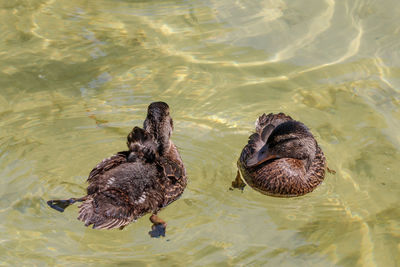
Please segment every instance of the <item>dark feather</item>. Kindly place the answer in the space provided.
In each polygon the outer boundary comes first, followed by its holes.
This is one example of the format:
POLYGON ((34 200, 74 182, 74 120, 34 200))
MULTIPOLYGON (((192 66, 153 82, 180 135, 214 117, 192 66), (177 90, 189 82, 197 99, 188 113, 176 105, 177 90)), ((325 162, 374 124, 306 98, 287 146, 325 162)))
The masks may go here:
POLYGON ((105 159, 96 166, 90 173, 88 177, 87 182, 91 183, 96 180, 96 178, 113 168, 127 162, 127 158, 129 154, 129 151, 125 151, 121 152, 118 152, 117 154, 105 159))

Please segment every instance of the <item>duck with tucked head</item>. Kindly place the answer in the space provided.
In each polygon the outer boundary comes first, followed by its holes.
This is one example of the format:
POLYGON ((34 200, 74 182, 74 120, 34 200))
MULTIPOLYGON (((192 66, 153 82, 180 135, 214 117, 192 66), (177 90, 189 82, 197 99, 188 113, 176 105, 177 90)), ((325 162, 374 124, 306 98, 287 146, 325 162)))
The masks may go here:
POLYGON ((127 143, 129 150, 120 152, 102 161, 91 171, 87 180, 89 184, 86 196, 79 198, 73 198, 66 200, 51 200, 47 202, 49 206, 61 212, 70 205, 76 202, 81 202, 78 219, 84 222, 86 226, 92 225, 96 229, 103 229, 122 228, 139 218, 148 213, 152 213, 150 219, 153 224, 152 229, 149 233, 152 237, 165 236, 166 223, 156 215, 160 210, 180 197, 186 187, 187 181, 185 169, 177 148, 170 139, 173 129, 173 121, 169 113, 169 106, 163 102, 154 102, 149 105, 143 128, 134 127, 127 137, 127 143))
POLYGON ((242 179, 249 185, 256 190, 267 195, 281 197, 291 197, 303 195, 312 191, 323 181, 326 167, 325 158, 324 154, 309 130, 303 123, 294 120, 289 116, 282 113, 276 114, 264 114, 257 119, 256 124, 256 132, 249 137, 248 143, 243 149, 238 162, 238 173, 236 179, 231 185, 235 188, 244 188, 245 184, 242 179))

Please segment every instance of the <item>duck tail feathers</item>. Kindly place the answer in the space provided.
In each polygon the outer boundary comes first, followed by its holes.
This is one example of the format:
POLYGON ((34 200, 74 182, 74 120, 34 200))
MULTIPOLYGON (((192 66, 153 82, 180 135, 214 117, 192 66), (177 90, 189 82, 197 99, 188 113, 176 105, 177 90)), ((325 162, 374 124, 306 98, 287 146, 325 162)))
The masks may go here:
POLYGON ((270 124, 271 118, 273 114, 271 113, 267 115, 264 113, 258 118, 257 119, 255 123, 256 132, 260 134, 261 134, 263 129, 266 125, 270 124))
POLYGON ((79 215, 77 219, 83 221, 87 227, 88 226, 93 225, 93 229, 107 229, 118 228, 122 229, 126 225, 133 221, 133 215, 128 203, 126 203, 128 196, 117 190, 108 190, 106 191, 100 192, 89 196, 79 207, 79 215))

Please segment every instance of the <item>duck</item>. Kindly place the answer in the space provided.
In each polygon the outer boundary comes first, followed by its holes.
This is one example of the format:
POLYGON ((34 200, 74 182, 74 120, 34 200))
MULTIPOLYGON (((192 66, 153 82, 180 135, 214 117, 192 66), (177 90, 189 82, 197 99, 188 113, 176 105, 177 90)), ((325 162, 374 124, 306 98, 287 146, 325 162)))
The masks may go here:
POLYGON ((168 104, 164 102, 153 102, 148 106, 147 115, 142 128, 135 126, 127 137, 128 150, 120 152, 100 162, 89 174, 87 180, 88 184, 86 196, 61 200, 50 200, 46 203, 55 210, 62 212, 69 206, 77 202, 81 202, 78 219, 88 226, 92 225, 92 229, 110 229, 117 228, 121 229, 148 213, 151 213, 150 220, 153 224, 149 236, 156 237, 165 236, 166 222, 157 215, 159 211, 179 198, 182 194, 187 184, 186 170, 178 150, 170 138, 173 131, 173 122, 168 104))
POLYGON ((282 113, 275 114, 271 113, 267 115, 264 113, 256 120, 255 127, 255 133, 251 134, 246 145, 243 149, 237 162, 238 169, 236 178, 232 183, 232 187, 242 189, 247 185, 263 194, 276 197, 295 197, 304 195, 311 192, 325 179, 326 160, 323 152, 316 140, 308 128, 303 123, 293 119, 289 116, 282 113))

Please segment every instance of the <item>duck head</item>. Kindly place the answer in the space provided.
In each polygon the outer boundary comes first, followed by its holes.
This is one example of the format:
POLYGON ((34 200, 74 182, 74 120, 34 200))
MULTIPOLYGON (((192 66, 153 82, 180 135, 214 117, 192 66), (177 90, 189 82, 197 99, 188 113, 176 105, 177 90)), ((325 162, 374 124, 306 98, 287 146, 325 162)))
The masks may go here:
POLYGON ((165 102, 154 102, 149 105, 148 110, 147 116, 144 122, 144 129, 151 134, 154 138, 158 145, 158 153, 161 155, 169 150, 170 144, 170 137, 172 133, 173 129, 173 121, 170 116, 169 107, 165 102))
POLYGON ((275 159, 284 158, 294 158, 302 161, 306 170, 308 170, 316 155, 316 142, 313 136, 305 125, 297 121, 288 121, 277 126, 270 134, 264 146, 251 157, 247 161, 248 167, 252 167, 257 166, 264 162, 275 159))

